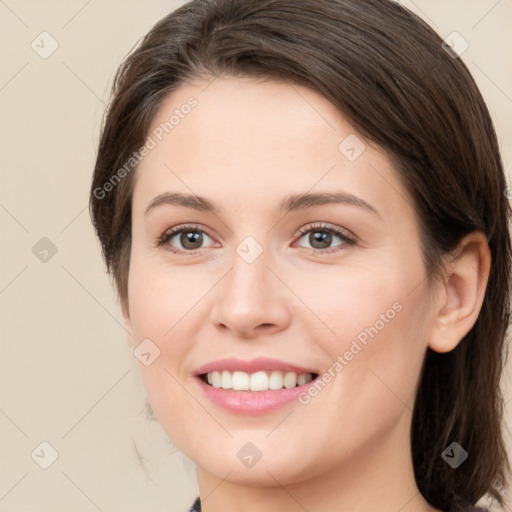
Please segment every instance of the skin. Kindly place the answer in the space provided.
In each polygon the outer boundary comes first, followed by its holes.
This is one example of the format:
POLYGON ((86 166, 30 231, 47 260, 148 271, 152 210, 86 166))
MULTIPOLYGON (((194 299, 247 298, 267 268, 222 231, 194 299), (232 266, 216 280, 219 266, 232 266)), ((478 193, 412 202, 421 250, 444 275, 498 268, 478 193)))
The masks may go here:
POLYGON ((482 303, 491 259, 484 236, 478 233, 469 234, 447 264, 445 277, 433 283, 427 282, 414 206, 385 153, 363 138, 324 96, 306 88, 274 81, 224 77, 184 85, 167 97, 152 122, 150 133, 193 95, 199 103, 142 161, 137 170, 132 207, 132 239, 128 300, 122 307, 132 348, 148 337, 161 352, 149 366, 138 363, 153 411, 176 447, 196 463, 198 483, 204 511, 351 511, 414 512, 435 510, 420 495, 414 479, 409 435, 415 391, 427 346, 442 353, 453 349, 475 322, 482 303), (353 340, 397 302, 402 308, 306 406, 294 401, 276 411, 258 415, 236 414, 215 405, 201 394, 194 372, 202 364, 225 357, 245 359, 266 356, 325 372, 349 349, 353 340), (280 214, 279 203, 291 193, 343 191, 362 198, 379 213, 351 204, 320 205, 280 214), (218 214, 167 204, 143 212, 158 194, 170 192, 192 193, 216 203, 218 214), (192 255, 178 235, 158 248, 157 241, 169 228, 190 223, 200 227, 204 239, 192 255), (323 246, 309 236, 318 231, 317 222, 347 230, 356 241, 351 245, 333 233, 331 243, 323 246), (235 252, 238 245, 249 235, 263 248, 262 255, 249 264, 235 252), (366 145, 364 152, 352 162, 337 147, 351 133, 366 145), (253 467, 245 467, 236 454, 247 442, 253 443, 263 455, 253 467), (313 224, 312 231, 300 235, 299 229, 313 224), (172 253, 172 248, 189 253, 172 253))

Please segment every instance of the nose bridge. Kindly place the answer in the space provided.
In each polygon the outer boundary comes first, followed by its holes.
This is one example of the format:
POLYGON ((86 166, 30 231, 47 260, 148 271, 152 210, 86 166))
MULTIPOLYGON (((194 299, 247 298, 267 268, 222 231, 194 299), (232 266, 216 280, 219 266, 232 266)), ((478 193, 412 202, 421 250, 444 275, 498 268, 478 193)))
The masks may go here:
POLYGON ((239 314, 246 310, 251 309, 253 313, 264 309, 265 303, 265 290, 266 290, 267 299, 272 286, 269 279, 270 272, 268 268, 271 259, 267 250, 252 237, 246 237, 235 249, 232 260, 232 268, 227 281, 224 298, 231 308, 239 314))
POLYGON ((273 259, 270 251, 252 236, 247 236, 236 246, 233 253, 231 269, 225 277, 217 295, 213 315, 213 319, 216 324, 222 324, 241 335, 249 335, 251 331, 265 325, 268 330, 272 325, 274 329, 283 328, 287 322, 288 316, 283 286, 270 269, 273 259))

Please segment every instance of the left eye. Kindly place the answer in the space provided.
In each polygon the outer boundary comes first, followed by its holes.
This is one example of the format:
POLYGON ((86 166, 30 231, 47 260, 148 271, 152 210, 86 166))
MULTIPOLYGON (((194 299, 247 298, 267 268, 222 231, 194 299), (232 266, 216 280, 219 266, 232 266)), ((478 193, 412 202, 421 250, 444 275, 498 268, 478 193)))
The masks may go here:
POLYGON ((324 249, 332 248, 333 239, 337 238, 341 240, 341 243, 335 245, 334 247, 352 245, 355 243, 354 239, 349 236, 344 231, 330 227, 312 227, 302 230, 302 235, 299 240, 305 238, 307 235, 307 240, 313 250, 321 252, 332 252, 324 249))

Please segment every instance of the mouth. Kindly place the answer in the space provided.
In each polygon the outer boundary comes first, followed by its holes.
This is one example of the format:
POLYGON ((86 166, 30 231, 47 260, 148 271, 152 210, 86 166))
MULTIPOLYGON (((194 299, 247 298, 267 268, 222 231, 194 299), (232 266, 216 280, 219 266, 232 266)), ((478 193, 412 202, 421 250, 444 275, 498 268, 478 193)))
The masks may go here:
POLYGON ((240 371, 219 370, 201 374, 198 377, 207 385, 214 388, 219 389, 238 391, 248 391, 253 392, 276 391, 284 389, 291 389, 305 385, 312 381, 319 376, 317 373, 299 373, 291 371, 267 370, 262 370, 251 373, 240 371))
POLYGON ((269 413, 296 401, 302 393, 307 392, 308 387, 316 384, 320 373, 315 373, 313 368, 302 367, 286 361, 265 357, 260 357, 250 360, 245 360, 237 358, 227 358, 209 362, 196 369, 195 379, 204 397, 216 406, 237 414, 249 414, 256 415, 269 413))

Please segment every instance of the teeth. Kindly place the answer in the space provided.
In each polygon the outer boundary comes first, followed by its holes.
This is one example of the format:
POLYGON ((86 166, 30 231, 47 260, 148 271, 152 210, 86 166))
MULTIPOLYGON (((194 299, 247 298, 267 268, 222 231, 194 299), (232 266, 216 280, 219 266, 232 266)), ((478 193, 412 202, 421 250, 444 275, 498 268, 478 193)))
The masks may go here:
POLYGON ((224 370, 222 371, 214 371, 207 374, 207 383, 216 388, 251 391, 257 391, 278 390, 284 387, 288 389, 303 385, 313 380, 312 374, 298 374, 294 372, 268 371, 259 371, 251 374, 241 371, 236 371, 232 372, 224 370))
POLYGON ((297 378, 297 385, 303 385, 310 381, 311 379, 311 375, 309 374, 299 374, 297 378))
POLYGON ((295 387, 296 387, 297 383, 297 374, 293 372, 287 372, 284 377, 283 380, 283 385, 288 389, 295 387))
MULTIPOLYGON (((246 390, 250 390, 250 378, 248 373, 239 371, 235 371, 232 375, 232 386, 225 389, 246 390)), ((228 373, 230 372, 225 372, 228 373)))
POLYGON ((269 381, 269 389, 274 390, 281 389, 283 386, 283 376, 282 372, 278 371, 273 371, 270 376, 269 381))
POLYGON ((211 373, 211 385, 216 388, 220 388, 221 387, 221 383, 222 377, 221 379, 221 374, 219 371, 215 371, 211 373))
POLYGON ((269 378, 265 371, 261 371, 251 374, 250 379, 250 385, 249 387, 251 391, 263 391, 269 389, 269 378))
POLYGON ((228 389, 232 388, 232 377, 230 372, 228 371, 224 371, 222 372, 221 383, 221 387, 224 389, 228 389))

